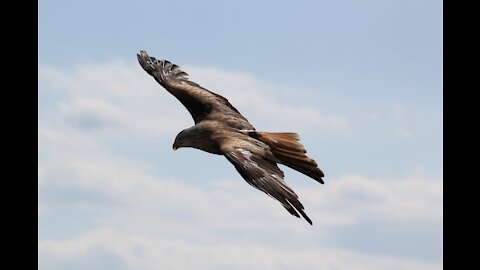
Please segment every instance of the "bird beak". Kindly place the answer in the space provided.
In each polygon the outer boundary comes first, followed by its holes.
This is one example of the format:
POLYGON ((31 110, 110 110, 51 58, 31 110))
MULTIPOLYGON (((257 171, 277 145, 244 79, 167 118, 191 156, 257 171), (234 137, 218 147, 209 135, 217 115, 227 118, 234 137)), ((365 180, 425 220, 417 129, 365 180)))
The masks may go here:
POLYGON ((178 145, 174 143, 172 148, 174 149, 172 150, 177 150, 178 149, 178 145))

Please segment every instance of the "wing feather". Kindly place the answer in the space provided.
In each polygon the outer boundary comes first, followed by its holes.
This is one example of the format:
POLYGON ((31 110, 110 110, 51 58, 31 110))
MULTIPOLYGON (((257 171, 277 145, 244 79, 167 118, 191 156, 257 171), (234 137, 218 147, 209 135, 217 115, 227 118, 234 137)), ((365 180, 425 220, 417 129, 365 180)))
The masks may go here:
POLYGON ((179 66, 166 60, 158 60, 154 57, 150 57, 145 50, 136 55, 138 60, 143 69, 168 91, 173 95, 184 105, 191 115, 196 124, 203 120, 219 119, 225 122, 232 127, 240 129, 254 129, 247 119, 241 115, 239 111, 234 107, 230 103, 227 99, 202 87, 193 81, 188 80, 188 74, 181 70, 179 66))
POLYGON ((289 213, 299 218, 299 212, 311 225, 312 223, 309 217, 305 214, 303 205, 302 205, 294 191, 288 186, 284 180, 284 174, 278 167, 275 162, 271 161, 252 151, 240 148, 235 149, 235 150, 225 153, 225 157, 231 162, 239 173, 249 184, 257 189, 262 191, 271 197, 279 201, 289 213))

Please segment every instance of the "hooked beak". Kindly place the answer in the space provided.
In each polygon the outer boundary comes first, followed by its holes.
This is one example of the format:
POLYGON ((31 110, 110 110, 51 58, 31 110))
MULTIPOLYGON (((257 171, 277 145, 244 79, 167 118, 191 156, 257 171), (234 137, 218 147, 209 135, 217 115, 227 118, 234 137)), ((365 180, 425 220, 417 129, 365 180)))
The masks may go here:
POLYGON ((172 148, 174 149, 172 150, 177 150, 179 148, 177 144, 175 143, 174 143, 172 148))

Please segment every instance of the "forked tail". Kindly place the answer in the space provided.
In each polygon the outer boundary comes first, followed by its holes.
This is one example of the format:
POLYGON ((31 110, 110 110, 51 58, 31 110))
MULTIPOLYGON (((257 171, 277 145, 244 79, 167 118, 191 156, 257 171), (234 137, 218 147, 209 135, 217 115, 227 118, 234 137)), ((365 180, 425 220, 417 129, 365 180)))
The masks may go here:
POLYGON ((314 160, 306 155, 306 151, 303 145, 299 141, 299 137, 297 133, 281 132, 265 132, 249 131, 248 133, 250 136, 262 141, 268 145, 269 145, 274 156, 283 164, 308 176, 323 184, 324 182, 322 178, 324 174, 320 169, 314 160))

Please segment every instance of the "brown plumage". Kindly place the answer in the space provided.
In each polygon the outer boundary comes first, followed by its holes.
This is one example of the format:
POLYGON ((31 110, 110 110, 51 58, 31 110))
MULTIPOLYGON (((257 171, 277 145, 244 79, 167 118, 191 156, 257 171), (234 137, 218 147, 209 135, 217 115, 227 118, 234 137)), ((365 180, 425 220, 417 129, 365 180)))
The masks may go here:
POLYGON ((159 60, 149 56, 144 50, 137 54, 138 60, 143 69, 149 74, 161 85, 181 102, 192 115, 195 125, 180 132, 175 139, 173 146, 175 150, 181 147, 193 147, 214 154, 223 155, 231 162, 242 177, 251 185, 277 200, 286 208, 288 212, 297 217, 301 215, 312 225, 310 218, 305 214, 303 206, 295 193, 285 182, 283 172, 278 168, 277 163, 283 164, 308 176, 323 184, 324 174, 318 167, 315 161, 307 156, 304 146, 300 143, 298 133, 286 133, 258 132, 238 110, 230 104, 227 99, 204 88, 194 82, 188 80, 188 74, 183 71, 176 65, 166 60, 159 60))

